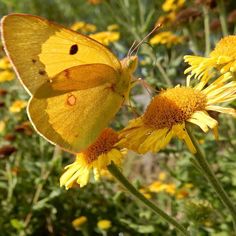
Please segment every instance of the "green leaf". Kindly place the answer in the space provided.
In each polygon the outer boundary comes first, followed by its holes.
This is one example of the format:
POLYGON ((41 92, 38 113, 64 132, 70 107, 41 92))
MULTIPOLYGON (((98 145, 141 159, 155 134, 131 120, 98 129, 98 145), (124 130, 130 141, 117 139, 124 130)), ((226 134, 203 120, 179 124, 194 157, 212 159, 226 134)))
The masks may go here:
POLYGON ((17 219, 11 219, 10 222, 13 227, 18 230, 20 230, 24 228, 24 223, 21 221, 17 219))

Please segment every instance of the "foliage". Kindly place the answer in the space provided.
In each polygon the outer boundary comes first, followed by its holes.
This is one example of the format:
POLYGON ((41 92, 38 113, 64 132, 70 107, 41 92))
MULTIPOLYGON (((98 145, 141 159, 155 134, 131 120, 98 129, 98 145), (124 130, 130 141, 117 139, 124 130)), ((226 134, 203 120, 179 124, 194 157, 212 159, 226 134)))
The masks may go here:
MULTIPOLYGON (((76 187, 67 191, 59 187, 59 177, 63 172, 63 167, 72 162, 72 156, 58 149, 41 138, 30 126, 24 107, 13 113, 10 108, 15 100, 26 101, 28 96, 18 81, 14 79, 0 83, 0 188, 1 212, 0 223, 1 235, 126 235, 177 235, 176 231, 161 219, 138 203, 132 200, 116 182, 109 176, 104 176, 101 182, 93 182, 83 188, 76 187), (81 216, 87 216, 87 222, 79 228, 73 228, 72 221, 81 216), (106 231, 98 228, 97 222, 104 219, 111 221, 111 227, 106 231)), ((187 68, 183 61, 183 56, 187 54, 208 55, 215 44, 224 34, 236 34, 236 13, 231 10, 236 8, 236 2, 232 0, 226 1, 188 1, 178 9, 167 12, 162 11, 163 1, 135 0, 104 0, 100 4, 94 5, 84 0, 0 0, 0 8, 1 16, 14 12, 28 13, 42 16, 70 27, 74 22, 81 21, 96 25, 98 32, 107 30, 107 26, 113 24, 119 24, 120 40, 108 45, 120 59, 126 55, 134 40, 139 41, 150 32, 156 23, 164 23, 160 31, 169 31, 183 39, 177 44, 171 42, 155 44, 143 43, 139 50, 139 68, 136 76, 142 78, 157 90, 185 83, 183 71, 187 68), (170 21, 171 15, 175 14, 175 19, 170 21)), ((123 172, 134 183, 136 187, 159 205, 163 209, 187 226, 189 223, 197 228, 196 235, 204 235, 225 236, 232 235, 233 228, 230 216, 205 179, 193 163, 193 157, 181 142, 175 140, 166 148, 157 154, 147 154, 141 157, 131 151, 125 161, 123 172)), ((220 138, 217 142, 212 133, 204 134, 200 132, 195 132, 207 155, 208 160, 213 167, 214 171, 227 192, 236 201, 236 126, 235 119, 221 115, 216 117, 220 124, 219 130, 220 138)), ((150 95, 141 83, 132 89, 130 100, 131 105, 135 107, 137 113, 141 114, 150 99, 150 95)), ((118 114, 112 124, 114 128, 119 129, 125 126, 128 120, 135 115, 130 107, 124 106, 118 114)), ((1 71, 9 71, 13 74, 12 69, 1 67, 1 71)), ((4 52, 1 52, 1 58, 4 58, 4 52)), ((235 101, 231 106, 236 107, 235 101)))

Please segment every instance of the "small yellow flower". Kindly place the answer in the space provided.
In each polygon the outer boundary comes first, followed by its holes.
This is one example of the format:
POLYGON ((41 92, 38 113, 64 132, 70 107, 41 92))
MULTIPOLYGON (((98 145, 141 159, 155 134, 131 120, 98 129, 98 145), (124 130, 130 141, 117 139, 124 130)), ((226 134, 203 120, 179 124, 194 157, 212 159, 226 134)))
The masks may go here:
POLYGON ((184 74, 191 72, 189 76, 190 79, 193 76, 200 79, 203 76, 207 74, 214 68, 218 70, 222 73, 231 72, 235 72, 236 70, 236 36, 234 35, 232 36, 233 35, 222 38, 216 45, 215 49, 211 52, 209 57, 203 57, 199 56, 187 55, 184 58, 185 62, 186 62, 191 66, 185 70, 184 74))
POLYGON ((91 34, 88 36, 103 44, 107 46, 111 43, 114 42, 118 41, 120 37, 120 33, 119 32, 115 32, 105 31, 104 32, 100 32, 93 34, 91 34))
POLYGON ((12 67, 8 58, 6 57, 4 57, 0 59, 0 69, 5 70, 13 68, 12 67))
POLYGON ((165 186, 164 187, 161 181, 154 181, 153 183, 148 186, 149 191, 154 192, 160 192, 164 190, 165 186))
POLYGON ((176 192, 176 185, 172 183, 168 183, 170 184, 166 184, 165 188, 165 192, 169 193, 170 195, 174 195, 176 192))
POLYGON ((108 31, 114 31, 119 29, 119 25, 117 24, 110 24, 112 25, 108 25, 107 28, 108 31))
POLYGON ((209 83, 211 76, 206 76, 200 81, 195 81, 197 82, 195 86, 191 86, 189 85, 181 87, 180 86, 162 91, 154 97, 142 116, 129 122, 128 126, 120 132, 120 144, 127 148, 135 151, 139 153, 145 153, 149 151, 153 152, 157 152, 165 147, 169 143, 172 138, 176 136, 180 139, 185 141, 189 149, 193 153, 197 152, 185 128, 186 122, 194 124, 200 127, 205 133, 210 129, 217 129, 218 122, 209 115, 206 111, 214 111, 231 115, 236 117, 236 110, 232 108, 223 107, 218 104, 228 102, 236 99, 236 81, 231 81, 232 77, 231 73, 226 73, 211 83, 209 83))
POLYGON ((158 179, 161 181, 167 180, 166 179, 167 176, 165 172, 160 172, 158 176, 158 179))
POLYGON ((156 25, 161 25, 159 24, 164 25, 168 25, 173 23, 176 19, 176 12, 169 12, 169 13, 165 15, 161 15, 157 20, 155 24, 156 25))
POLYGON ((189 189, 184 187, 183 187, 179 189, 178 189, 175 195, 176 199, 183 199, 189 196, 189 189))
POLYGON ((111 221, 105 219, 103 220, 98 221, 97 226, 100 230, 108 230, 112 225, 111 221))
POLYGON ((185 4, 185 0, 165 0, 165 1, 162 6, 163 11, 167 12, 172 11, 176 11, 180 9, 185 4))
POLYGON ((77 22, 75 22, 70 28, 75 31, 78 31, 82 33, 89 33, 94 32, 98 29, 97 28, 95 25, 91 24, 81 21, 77 22))
POLYGON ((181 188, 177 190, 175 195, 176 197, 176 199, 183 199, 188 197, 189 195, 189 190, 193 188, 193 184, 191 183, 187 183, 182 186, 184 187, 181 187, 181 188))
POLYGON ((154 181, 153 183, 148 186, 149 191, 154 193, 165 192, 171 195, 174 195, 176 191, 176 185, 172 183, 163 183, 160 181, 154 181))
POLYGON ((82 228, 80 227, 83 226, 87 221, 87 217, 85 216, 81 216, 77 218, 72 221, 72 226, 76 229, 82 228))
POLYGON ((8 70, 3 70, 5 71, 0 71, 0 83, 3 82, 10 81, 14 79, 15 77, 14 73, 8 70))
POLYGON ((21 111, 21 110, 27 106, 27 102, 23 100, 17 100, 13 102, 9 109, 9 111, 13 113, 17 113, 21 111))
POLYGON ((140 188, 142 189, 139 189, 139 192, 143 194, 145 197, 145 198, 150 199, 151 199, 151 195, 148 189, 144 188, 140 188))
POLYGON ((194 187, 195 186, 191 183, 186 183, 186 185, 185 183, 183 187, 187 189, 190 189, 194 187))
POLYGON ((66 171, 60 178, 60 186, 65 185, 66 189, 71 188, 76 182, 81 187, 85 186, 88 182, 90 173, 93 169, 95 180, 98 180, 101 174, 101 171, 105 169, 106 170, 108 165, 113 161, 115 164, 120 165, 126 150, 121 150, 115 146, 119 140, 117 133, 111 129, 107 127, 101 134, 94 143, 90 145, 87 149, 82 152, 77 154, 75 162, 65 167, 66 171))
POLYGON ((179 36, 175 35, 172 32, 168 31, 164 31, 166 32, 162 32, 157 34, 150 39, 150 44, 152 45, 156 45, 160 44, 165 45, 168 47, 170 47, 174 45, 179 44, 183 42, 183 38, 179 36))

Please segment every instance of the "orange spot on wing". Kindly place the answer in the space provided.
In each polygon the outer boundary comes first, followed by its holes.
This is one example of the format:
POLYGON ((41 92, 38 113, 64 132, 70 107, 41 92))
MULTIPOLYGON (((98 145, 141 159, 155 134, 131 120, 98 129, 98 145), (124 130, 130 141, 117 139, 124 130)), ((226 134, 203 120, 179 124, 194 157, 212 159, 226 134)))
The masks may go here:
POLYGON ((72 94, 68 96, 67 99, 67 105, 72 106, 74 106, 76 103, 76 97, 72 94))

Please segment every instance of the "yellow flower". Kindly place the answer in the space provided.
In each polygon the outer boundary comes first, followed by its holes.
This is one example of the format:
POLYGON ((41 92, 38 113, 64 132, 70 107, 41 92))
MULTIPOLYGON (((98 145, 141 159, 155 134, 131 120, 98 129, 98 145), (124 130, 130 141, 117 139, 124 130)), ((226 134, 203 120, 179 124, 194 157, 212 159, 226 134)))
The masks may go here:
POLYGON ((116 147, 116 143, 119 141, 117 133, 111 129, 107 127, 101 134, 94 143, 90 145, 87 149, 82 152, 77 154, 75 162, 65 167, 67 169, 60 179, 60 186, 65 185, 66 189, 70 188, 76 183, 80 185, 80 188, 84 186, 88 183, 91 170, 93 170, 94 174, 95 180, 98 180, 101 174, 101 171, 105 169, 106 170, 108 165, 113 161, 115 164, 120 165, 124 155, 126 151, 121 150, 116 147))
POLYGON ((199 56, 187 55, 184 58, 185 62, 189 63, 190 67, 185 70, 184 74, 191 72, 188 78, 195 76, 196 78, 200 78, 205 75, 209 73, 209 71, 213 68, 218 69, 221 73, 225 73, 230 71, 235 73, 236 69, 236 36, 231 36, 223 37, 216 45, 215 49, 211 52, 209 57, 203 57, 199 56))
POLYGON ((14 73, 8 70, 3 70, 5 71, 1 71, 0 74, 0 82, 4 82, 13 80, 15 76, 14 73))
POLYGON ((5 70, 13 68, 12 67, 8 58, 6 57, 4 57, 0 59, 0 69, 5 70))
POLYGON ((148 189, 144 188, 140 188, 142 189, 139 189, 139 192, 143 194, 145 197, 145 198, 150 199, 151 199, 151 195, 148 189))
POLYGON ((155 24, 156 25, 161 25, 159 24, 164 25, 168 25, 173 23, 176 19, 176 12, 169 12, 168 14, 160 16, 157 20, 155 24))
POLYGON ((169 193, 170 195, 174 195, 176 191, 176 185, 172 183, 168 183, 170 184, 166 184, 165 188, 165 192, 169 193))
POLYGON ((107 28, 108 31, 114 31, 119 29, 119 25, 117 24, 110 24, 112 25, 108 25, 107 28))
POLYGON ((165 172, 160 172, 158 176, 159 180, 162 181, 166 180, 166 176, 167 177, 165 172))
POLYGON ((98 221, 97 226, 100 230, 108 230, 112 225, 111 221, 105 219, 103 220, 98 221))
POLYGON ((172 46, 183 42, 183 38, 179 36, 175 35, 172 32, 168 31, 164 31, 166 32, 162 32, 157 34, 150 39, 150 43, 151 45, 155 45, 160 44, 168 46, 166 47, 170 47, 172 46))
POLYGON ((175 195, 176 199, 183 199, 189 196, 189 194, 188 189, 183 187, 184 188, 182 188, 178 190, 177 191, 175 195))
POLYGON ((83 226, 87 221, 87 217, 85 216, 81 216, 77 218, 72 221, 72 226, 76 229, 82 228, 80 227, 83 226))
POLYGON ((142 116, 129 122, 128 126, 120 132, 120 144, 127 148, 135 151, 139 153, 145 153, 149 151, 153 152, 157 152, 168 144, 172 138, 176 136, 180 139, 185 141, 189 149, 193 153, 197 152, 185 128, 186 122, 189 122, 198 126, 206 133, 209 129, 209 128, 217 130, 218 122, 209 115, 206 111, 213 111, 230 114, 236 118, 236 110, 232 108, 223 107, 218 104, 233 101, 236 97, 236 81, 231 81, 232 77, 231 73, 226 73, 208 85, 207 85, 212 76, 207 75, 200 81, 195 81, 197 82, 195 86, 191 86, 189 85, 181 87, 179 86, 162 91, 154 97, 142 116))
POLYGON ((165 184, 167 183, 163 183, 159 181, 154 181, 153 183, 148 186, 148 189, 152 192, 156 193, 163 192, 169 193, 170 195, 174 195, 176 191, 176 187, 175 184, 171 183, 165 184))
POLYGON ((99 32, 94 34, 90 34, 89 37, 90 37, 107 46, 108 45, 113 42, 114 42, 118 41, 120 37, 120 33, 118 32, 113 32, 105 31, 103 32, 99 32))
POLYGON ((185 0, 165 0, 165 1, 162 6, 163 11, 167 12, 172 11, 177 11, 179 9, 185 4, 185 0))
POLYGON ((189 196, 189 189, 193 188, 193 184, 191 183, 187 183, 183 185, 184 186, 177 190, 177 191, 175 195, 176 197, 176 199, 183 199, 189 196))
POLYGON ((10 112, 14 113, 18 113, 19 112, 24 108, 27 106, 27 102, 23 100, 17 100, 13 102, 9 109, 10 111, 10 112))
POLYGON ((75 22, 70 28, 75 31, 78 31, 82 33, 94 32, 98 29, 97 28, 95 25, 84 22, 82 21, 78 21, 80 22, 75 22))

